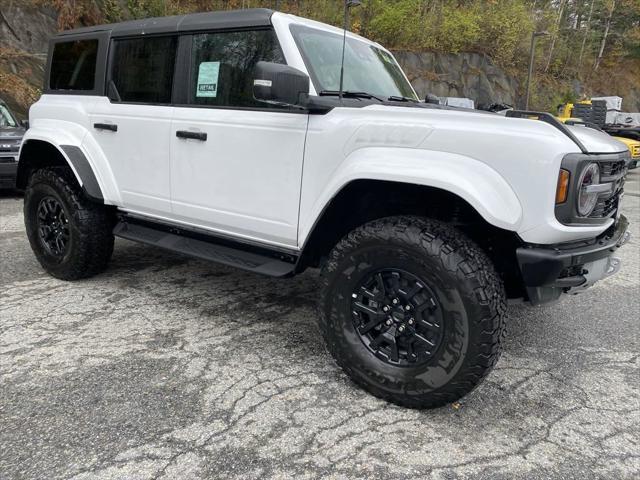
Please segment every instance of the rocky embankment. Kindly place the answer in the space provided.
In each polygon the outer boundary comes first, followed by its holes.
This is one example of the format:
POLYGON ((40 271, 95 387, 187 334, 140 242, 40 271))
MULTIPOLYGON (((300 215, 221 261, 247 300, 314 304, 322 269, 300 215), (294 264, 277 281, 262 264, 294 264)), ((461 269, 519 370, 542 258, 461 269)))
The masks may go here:
MULTIPOLYGON (((53 7, 34 7, 18 0, 0 0, 0 95, 21 118, 26 116, 29 105, 37 99, 41 92, 48 40, 57 31, 57 15, 53 7)), ((468 97, 478 104, 504 103, 521 106, 523 88, 515 78, 496 65, 485 55, 475 53, 401 52, 394 53, 422 98, 429 92, 439 96, 468 97)), ((594 95, 619 95, 625 98, 623 108, 627 111, 640 111, 640 87, 634 85, 632 73, 628 71, 621 71, 609 79, 605 91, 594 90, 587 93, 594 95)), ((551 105, 558 93, 573 90, 578 94, 587 89, 578 83, 560 84, 556 83, 537 87, 541 97, 546 99, 543 103, 551 105)))
POLYGON ((18 1, 10 2, 0 0, 0 97, 21 117, 25 117, 29 105, 39 98, 43 82, 43 74, 48 41, 49 37, 57 31, 56 12, 51 7, 32 7, 18 1))
POLYGON ((515 105, 517 100, 518 82, 498 67, 486 56, 475 53, 467 53, 451 54, 432 52, 395 52, 396 57, 408 76, 419 95, 423 98, 428 93, 443 97, 466 97, 474 100, 478 104, 504 103, 515 105))

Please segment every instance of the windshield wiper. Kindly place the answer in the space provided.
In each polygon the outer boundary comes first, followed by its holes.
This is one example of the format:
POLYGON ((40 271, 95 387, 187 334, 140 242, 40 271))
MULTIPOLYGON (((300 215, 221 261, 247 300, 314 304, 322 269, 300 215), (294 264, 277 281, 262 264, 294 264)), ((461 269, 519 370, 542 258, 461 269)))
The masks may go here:
POLYGON ((397 96, 393 95, 393 96, 388 97, 388 101, 406 102, 419 103, 419 101, 413 98, 409 97, 401 96, 397 96))
MULTIPOLYGON (((348 98, 361 98, 374 99, 384 103, 383 99, 375 95, 366 92, 348 91, 343 91, 342 93, 343 97, 348 98)), ((340 96, 340 92, 331 90, 323 90, 318 93, 321 96, 340 96)))

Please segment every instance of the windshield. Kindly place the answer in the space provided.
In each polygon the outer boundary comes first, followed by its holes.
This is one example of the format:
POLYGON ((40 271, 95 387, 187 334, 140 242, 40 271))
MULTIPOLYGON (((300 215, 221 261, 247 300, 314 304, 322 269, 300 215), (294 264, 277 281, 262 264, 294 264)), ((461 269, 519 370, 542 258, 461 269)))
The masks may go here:
MULTIPOLYGON (((385 98, 393 96, 401 96, 417 100, 415 93, 394 58, 387 52, 363 41, 347 37, 345 56, 343 91, 364 92, 385 98)), ((342 55, 343 36, 325 31, 299 25, 291 25, 291 32, 301 52, 307 68, 318 91, 338 91, 340 86, 340 75, 342 55)))
POLYGON ((16 127, 16 122, 9 110, 5 106, 0 104, 0 127, 16 127))

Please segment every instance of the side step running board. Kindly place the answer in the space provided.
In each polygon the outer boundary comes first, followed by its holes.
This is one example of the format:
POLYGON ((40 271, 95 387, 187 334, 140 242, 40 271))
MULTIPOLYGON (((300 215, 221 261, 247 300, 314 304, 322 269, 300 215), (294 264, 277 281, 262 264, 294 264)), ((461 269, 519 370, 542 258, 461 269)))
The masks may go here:
POLYGON ((261 252, 247 250, 252 248, 243 244, 231 246, 229 241, 225 241, 226 245, 221 245, 216 237, 209 237, 198 233, 197 238, 189 231, 173 228, 168 231, 161 225, 156 226, 149 223, 141 224, 120 220, 112 232, 118 237, 166 249, 175 252, 274 277, 284 277, 293 273, 296 267, 297 257, 276 252, 269 252, 263 248, 261 252))

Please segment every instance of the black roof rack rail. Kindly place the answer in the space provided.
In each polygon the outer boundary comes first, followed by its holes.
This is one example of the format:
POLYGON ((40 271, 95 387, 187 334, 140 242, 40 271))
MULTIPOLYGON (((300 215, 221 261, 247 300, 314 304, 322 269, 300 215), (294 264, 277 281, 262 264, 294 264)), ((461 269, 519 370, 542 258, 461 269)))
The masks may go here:
POLYGON ((603 131, 601 127, 598 124, 591 122, 580 120, 569 119, 564 122, 565 125, 575 126, 573 125, 588 127, 586 128, 591 128, 599 131, 603 131))
POLYGON ((568 129, 566 125, 561 122, 551 114, 546 112, 541 112, 521 110, 510 110, 506 112, 506 117, 532 119, 536 119, 548 123, 559 130, 573 141, 580 149, 584 154, 589 152, 579 139, 568 129))

